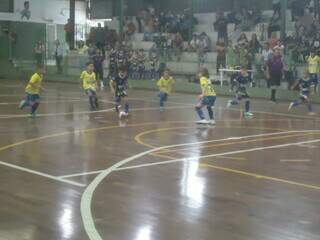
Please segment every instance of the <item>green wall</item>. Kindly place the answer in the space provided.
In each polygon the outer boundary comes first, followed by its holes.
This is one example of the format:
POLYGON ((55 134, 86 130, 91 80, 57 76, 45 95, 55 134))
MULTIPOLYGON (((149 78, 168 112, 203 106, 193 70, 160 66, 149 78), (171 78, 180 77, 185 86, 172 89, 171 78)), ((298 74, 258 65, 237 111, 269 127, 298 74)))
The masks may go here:
POLYGON ((33 60, 34 58, 34 49, 35 45, 38 40, 43 40, 41 41, 45 42, 46 30, 46 26, 47 25, 38 23, 18 22, 10 22, 10 29, 16 33, 17 33, 17 42, 15 46, 13 46, 13 58, 24 60, 33 60))

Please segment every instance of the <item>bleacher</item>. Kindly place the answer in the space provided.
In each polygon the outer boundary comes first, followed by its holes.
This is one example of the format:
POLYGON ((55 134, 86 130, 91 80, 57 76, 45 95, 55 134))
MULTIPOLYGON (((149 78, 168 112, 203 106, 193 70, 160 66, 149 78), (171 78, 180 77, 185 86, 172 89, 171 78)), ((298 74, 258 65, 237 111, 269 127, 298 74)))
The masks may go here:
MULTIPOLYGON (((215 75, 216 69, 216 59, 215 44, 217 40, 217 32, 214 31, 213 24, 216 18, 216 13, 203 13, 194 15, 197 19, 199 24, 196 25, 194 32, 200 34, 203 32, 207 33, 210 39, 212 44, 211 48, 213 51, 206 54, 204 66, 208 68, 211 76, 214 80, 220 77, 215 75)), ((188 78, 196 73, 199 67, 199 58, 197 53, 183 52, 180 61, 171 60, 167 62, 167 66, 171 69, 174 74, 184 76, 188 78)), ((70 53, 67 58, 68 74, 72 75, 74 74, 78 75, 86 60, 86 56, 80 55, 76 53, 70 53)), ((144 33, 135 33, 131 40, 131 46, 135 49, 143 49, 147 53, 152 47, 154 43, 150 41, 144 41, 144 33)), ((239 35, 234 31, 235 27, 234 24, 228 24, 228 34, 231 41, 236 42, 239 35)), ((294 29, 294 24, 291 20, 291 11, 287 10, 287 29, 289 35, 294 29)), ((273 11, 263 11, 263 18, 264 20, 262 24, 268 25, 268 22, 272 15, 273 11)), ((247 35, 247 39, 251 39, 252 34, 257 32, 258 26, 257 27, 248 32, 243 32, 247 35)), ((117 21, 113 21, 108 28, 112 28, 118 25, 117 21)))

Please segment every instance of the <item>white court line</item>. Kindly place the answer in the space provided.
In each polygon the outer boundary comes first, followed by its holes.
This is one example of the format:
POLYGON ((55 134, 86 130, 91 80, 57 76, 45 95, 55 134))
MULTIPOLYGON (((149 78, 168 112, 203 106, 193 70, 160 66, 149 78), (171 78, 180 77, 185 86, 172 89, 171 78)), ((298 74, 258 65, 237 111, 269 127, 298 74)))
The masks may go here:
MULTIPOLYGON (((59 116, 74 115, 89 114, 102 113, 106 112, 110 112, 114 110, 114 108, 110 108, 110 109, 101 110, 97 111, 88 111, 76 112, 60 113, 56 113, 42 114, 38 114, 35 116, 40 117, 47 117, 54 116, 52 117, 59 116)), ((20 114, 22 115, 0 115, 0 119, 4 119, 21 118, 25 118, 29 116, 25 114, 20 114)))
POLYGON ((294 163, 305 162, 311 162, 311 160, 309 159, 281 159, 280 162, 290 162, 288 163, 292 162, 294 163))
MULTIPOLYGON (((319 132, 320 130, 295 130, 297 131, 292 131, 278 132, 261 134, 244 136, 232 137, 221 139, 217 139, 213 140, 196 142, 187 143, 186 142, 184 146, 186 145, 201 144, 217 142, 234 140, 249 139, 247 138, 263 137, 279 135, 288 134, 299 133, 306 132, 304 133, 313 132, 319 132)), ((62 179, 67 178, 77 177, 79 176, 92 175, 97 174, 102 172, 104 170, 99 170, 95 171, 92 171, 79 173, 64 175, 58 177, 62 179)))
MULTIPOLYGON (((282 148, 296 145, 296 143, 290 143, 288 144, 276 145, 264 147, 254 148, 250 149, 240 150, 222 153, 216 154, 205 155, 196 157, 186 158, 175 159, 171 160, 163 161, 152 163, 142 164, 131 166, 119 168, 118 168, 113 171, 118 171, 127 170, 145 167, 168 164, 173 163, 179 162, 190 161, 206 158, 217 157, 221 156, 232 155, 242 153, 271 149, 282 148)), ((312 140, 304 142, 302 143, 311 143, 320 142, 320 138, 316 140, 312 140)), ((282 160, 287 162, 292 161, 292 162, 297 161, 304 161, 302 160, 282 160)), ((308 161, 312 161, 310 160, 304 160, 305 162, 308 161)))
POLYGON ((62 179, 58 177, 44 173, 30 169, 19 166, 12 164, 1 161, 0 160, 0 165, 4 165, 4 166, 8 167, 25 172, 30 173, 34 175, 36 175, 50 179, 61 182, 76 186, 83 187, 84 187, 87 185, 76 182, 64 179, 62 179))
MULTIPOLYGON (((78 102, 86 101, 84 100, 76 99, 78 100, 65 100, 49 101, 41 101, 41 104, 47 104, 62 103, 78 102)), ((19 102, 0 102, 0 105, 18 105, 21 103, 19 102)))
MULTIPOLYGON (((89 111, 77 112, 59 113, 40 114, 37 114, 37 117, 49 117, 54 116, 52 117, 59 116, 74 115, 89 114, 102 113, 113 112, 115 108, 111 108, 109 109, 94 111, 89 111)), ((0 119, 8 119, 21 118, 25 118, 29 115, 25 114, 20 114, 22 115, 0 115, 0 119)), ((140 111, 155 110, 159 110, 159 107, 149 107, 145 108, 134 108, 130 109, 130 112, 140 111)), ((164 108, 169 110, 172 109, 183 109, 188 108, 190 107, 183 106, 179 107, 173 106, 172 107, 168 107, 164 108)))
MULTIPOLYGON (((186 145, 201 144, 208 143, 225 141, 234 140, 249 139, 247 138, 263 137, 279 135, 288 134, 298 133, 319 132, 320 130, 295 130, 297 131, 292 131, 278 132, 262 134, 252 135, 235 137, 231 137, 223 139, 212 140, 206 141, 197 142, 189 143, 184 144, 186 145)), ((96 170, 98 171, 93 171, 78 173, 60 176, 59 177, 63 179, 64 178, 70 178, 80 176, 88 175, 92 175, 97 174, 102 172, 104 170, 96 170)))
MULTIPOLYGON (((95 225, 92 213, 92 201, 93 195, 96 189, 103 180, 107 177, 114 171, 122 166, 148 154, 165 149, 182 146, 189 145, 188 144, 181 144, 165 146, 152 149, 148 150, 125 159, 115 164, 109 168, 104 170, 88 185, 83 194, 81 198, 81 214, 85 230, 90 240, 103 240, 96 228, 95 225)), ((320 139, 315 140, 300 142, 285 144, 257 148, 228 152, 217 154, 208 155, 205 157, 211 157, 222 156, 241 153, 246 152, 250 152, 269 149, 273 149, 286 147, 298 144, 311 143, 320 142, 320 139)), ((156 164, 164 164, 176 162, 187 161, 198 159, 204 157, 195 157, 193 158, 185 158, 162 162, 156 164)))

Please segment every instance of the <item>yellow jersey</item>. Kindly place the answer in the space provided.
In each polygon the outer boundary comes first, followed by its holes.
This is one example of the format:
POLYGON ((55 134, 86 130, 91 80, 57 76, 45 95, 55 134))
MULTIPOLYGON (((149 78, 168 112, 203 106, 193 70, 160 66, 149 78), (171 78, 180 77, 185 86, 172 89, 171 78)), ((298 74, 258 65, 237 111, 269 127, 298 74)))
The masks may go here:
POLYGON ((320 73, 319 72, 320 57, 316 55, 313 57, 309 56, 307 59, 309 73, 312 74, 320 73))
POLYGON ((206 77, 201 77, 200 80, 200 85, 204 96, 216 96, 216 94, 213 88, 211 81, 206 77))
POLYGON ((159 81, 157 82, 157 86, 158 86, 160 91, 169 94, 173 91, 173 88, 175 84, 175 79, 173 77, 169 77, 169 79, 165 79, 164 77, 161 77, 159 81))
POLYGON ((83 86, 84 90, 91 89, 96 90, 97 86, 96 76, 94 72, 91 73, 91 74, 86 71, 83 71, 80 77, 80 78, 82 81, 83 86))
POLYGON ((25 92, 29 94, 39 94, 40 92, 43 76, 41 74, 37 73, 36 73, 34 74, 33 74, 28 84, 25 89, 25 92))

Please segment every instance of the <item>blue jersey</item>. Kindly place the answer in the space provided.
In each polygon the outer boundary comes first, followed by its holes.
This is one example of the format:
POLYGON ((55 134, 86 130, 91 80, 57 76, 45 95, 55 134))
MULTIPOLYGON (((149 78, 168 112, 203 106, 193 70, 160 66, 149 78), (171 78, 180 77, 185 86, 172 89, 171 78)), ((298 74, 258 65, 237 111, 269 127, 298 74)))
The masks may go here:
POLYGON ((308 78, 309 79, 300 79, 299 81, 300 95, 308 96, 310 92, 310 89, 312 84, 312 80, 308 78))
POLYGON ((247 92, 246 88, 247 86, 251 81, 251 79, 249 75, 247 75, 245 76, 240 73, 235 79, 235 83, 236 82, 238 86, 236 92, 237 94, 246 95, 246 96, 248 95, 247 92))
POLYGON ((113 80, 113 81, 115 85, 116 95, 119 96, 127 96, 126 90, 127 90, 128 81, 128 77, 127 75, 124 77, 123 78, 118 75, 117 75, 111 79, 113 80))

